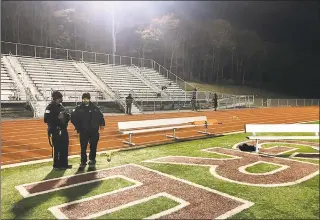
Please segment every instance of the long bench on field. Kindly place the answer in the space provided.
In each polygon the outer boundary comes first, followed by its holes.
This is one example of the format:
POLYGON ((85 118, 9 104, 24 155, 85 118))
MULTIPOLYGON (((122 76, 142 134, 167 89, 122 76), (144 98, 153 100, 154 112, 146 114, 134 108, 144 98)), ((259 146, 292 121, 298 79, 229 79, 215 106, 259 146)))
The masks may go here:
POLYGON ((248 136, 247 139, 253 140, 257 141, 255 142, 256 152, 259 152, 259 148, 258 141, 261 140, 298 140, 296 139, 306 140, 319 139, 319 124, 246 124, 245 127, 245 133, 252 132, 254 136, 248 136), (256 136, 256 133, 268 133, 311 133, 315 134, 311 136, 310 135, 306 136, 307 135, 295 136, 256 136))
POLYGON ((153 132, 168 130, 173 130, 173 135, 167 135, 168 138, 179 139, 176 135, 176 130, 178 129, 194 127, 201 126, 205 126, 205 131, 198 131, 198 133, 209 134, 211 133, 207 132, 208 125, 207 116, 202 116, 198 117, 175 118, 166 119, 148 120, 136 121, 118 122, 118 128, 120 133, 129 135, 129 141, 122 141, 125 143, 131 145, 129 146, 136 145, 132 141, 132 134, 153 132))

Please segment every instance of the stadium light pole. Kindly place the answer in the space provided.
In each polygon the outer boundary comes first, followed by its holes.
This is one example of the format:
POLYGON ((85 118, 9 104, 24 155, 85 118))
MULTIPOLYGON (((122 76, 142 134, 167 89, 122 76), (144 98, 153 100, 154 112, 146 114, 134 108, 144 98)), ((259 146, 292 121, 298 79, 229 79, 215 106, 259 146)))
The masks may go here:
POLYGON ((115 5, 113 1, 112 4, 112 30, 113 46, 113 65, 115 65, 115 61, 116 45, 116 40, 115 25, 115 5))

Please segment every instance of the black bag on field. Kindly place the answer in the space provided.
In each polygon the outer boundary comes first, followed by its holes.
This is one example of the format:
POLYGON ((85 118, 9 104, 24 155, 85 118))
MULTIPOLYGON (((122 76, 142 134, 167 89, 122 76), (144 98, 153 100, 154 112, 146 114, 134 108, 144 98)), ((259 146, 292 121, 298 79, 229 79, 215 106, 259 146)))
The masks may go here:
POLYGON ((246 143, 239 145, 239 147, 238 148, 242 151, 251 152, 256 150, 255 147, 256 146, 249 145, 246 143))

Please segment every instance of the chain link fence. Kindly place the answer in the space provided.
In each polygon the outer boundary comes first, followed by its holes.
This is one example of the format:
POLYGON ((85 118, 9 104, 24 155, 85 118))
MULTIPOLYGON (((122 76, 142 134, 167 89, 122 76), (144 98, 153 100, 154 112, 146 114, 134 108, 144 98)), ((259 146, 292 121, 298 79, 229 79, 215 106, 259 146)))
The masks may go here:
POLYGON ((320 99, 265 99, 257 98, 259 99, 254 99, 253 107, 294 107, 298 106, 302 107, 307 106, 320 106, 320 99))

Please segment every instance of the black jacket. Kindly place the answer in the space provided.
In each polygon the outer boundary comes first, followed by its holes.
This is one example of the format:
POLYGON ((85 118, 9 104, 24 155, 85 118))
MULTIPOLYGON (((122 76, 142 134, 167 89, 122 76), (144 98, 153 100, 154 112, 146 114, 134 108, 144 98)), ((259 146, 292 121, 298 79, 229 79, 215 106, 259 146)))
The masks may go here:
POLYGON ((54 130, 57 129, 66 129, 68 125, 68 123, 70 119, 70 114, 68 114, 66 110, 62 104, 56 104, 55 102, 51 102, 46 108, 44 116, 44 122, 47 123, 49 128, 54 130))
POLYGON ((126 103, 127 105, 131 105, 133 102, 133 97, 131 96, 127 96, 126 99, 126 103))
POLYGON ((105 126, 105 122, 104 117, 102 113, 98 107, 93 103, 91 102, 90 101, 88 106, 85 106, 83 103, 77 106, 74 111, 71 115, 71 121, 75 128, 78 132, 83 131, 87 131, 98 130, 100 126, 105 126))

